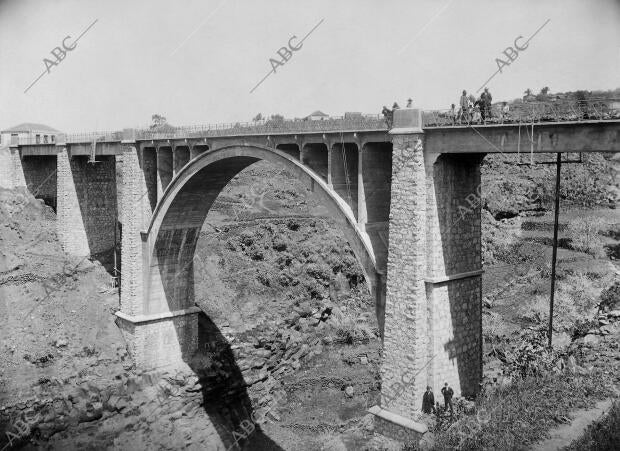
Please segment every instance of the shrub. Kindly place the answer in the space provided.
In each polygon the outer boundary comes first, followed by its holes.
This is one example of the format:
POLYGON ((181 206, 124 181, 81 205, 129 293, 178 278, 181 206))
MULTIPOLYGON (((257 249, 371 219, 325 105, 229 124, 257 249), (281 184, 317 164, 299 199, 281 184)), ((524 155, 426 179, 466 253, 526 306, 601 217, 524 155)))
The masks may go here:
MULTIPOLYGON (((554 301, 554 329, 574 334, 581 323, 595 317, 597 310, 597 300, 599 293, 599 289, 595 287, 591 280, 583 274, 568 274, 564 280, 558 281, 554 301)), ((548 320, 549 306, 549 291, 534 296, 522 306, 521 317, 537 324, 546 324, 548 320)))
POLYGON ((620 282, 616 281, 613 285, 607 288, 602 292, 600 297, 601 301, 600 306, 603 311, 615 310, 620 308, 620 282))
POLYGON ((605 253, 603 241, 598 232, 603 228, 603 221, 599 218, 577 218, 569 221, 567 229, 567 234, 570 241, 569 245, 571 249, 587 253, 595 257, 604 257, 605 253))
POLYGON ((367 323, 360 321, 346 313, 337 307, 334 307, 330 316, 328 324, 333 332, 334 337, 334 341, 345 344, 353 344, 357 342, 367 342, 376 335, 373 330, 367 323))
POLYGON ((542 376, 552 369, 557 357, 554 352, 548 348, 547 334, 542 331, 537 331, 531 332, 527 330, 521 334, 521 343, 515 350, 508 353, 507 358, 509 362, 508 370, 508 374, 516 377, 525 378, 529 376, 542 376))
POLYGON ((503 335, 503 331, 505 327, 505 321, 503 320, 501 315, 495 312, 490 311, 484 313, 482 320, 483 337, 489 342, 495 341, 503 335))

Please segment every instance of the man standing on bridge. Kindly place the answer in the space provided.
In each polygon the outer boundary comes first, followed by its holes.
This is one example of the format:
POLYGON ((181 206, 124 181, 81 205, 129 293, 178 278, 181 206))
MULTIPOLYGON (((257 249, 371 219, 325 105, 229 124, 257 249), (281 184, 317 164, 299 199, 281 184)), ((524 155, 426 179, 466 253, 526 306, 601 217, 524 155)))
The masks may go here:
POLYGON ((469 106, 469 99, 468 99, 466 90, 463 90, 459 102, 459 123, 461 123, 464 117, 467 123, 469 120, 468 114, 469 106))
POLYGON ((487 118, 491 119, 491 107, 492 97, 487 87, 485 87, 484 91, 481 95, 480 99, 480 103, 482 120, 485 124, 487 118))

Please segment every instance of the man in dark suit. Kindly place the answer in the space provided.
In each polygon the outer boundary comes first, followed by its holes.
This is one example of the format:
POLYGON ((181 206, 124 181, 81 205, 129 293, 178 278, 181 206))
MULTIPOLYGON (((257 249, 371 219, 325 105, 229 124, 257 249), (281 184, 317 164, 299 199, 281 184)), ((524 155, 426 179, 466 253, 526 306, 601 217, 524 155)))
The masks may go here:
POLYGON ((427 389, 423 396, 423 400, 422 411, 425 413, 430 414, 433 412, 434 408, 435 401, 434 400, 434 395, 432 391, 430 386, 427 386, 427 389))
POLYGON ((449 406, 450 412, 452 416, 454 414, 453 409, 452 398, 454 394, 453 389, 449 386, 447 382, 445 382, 445 386, 441 389, 441 391, 444 397, 445 407, 446 412, 449 406))

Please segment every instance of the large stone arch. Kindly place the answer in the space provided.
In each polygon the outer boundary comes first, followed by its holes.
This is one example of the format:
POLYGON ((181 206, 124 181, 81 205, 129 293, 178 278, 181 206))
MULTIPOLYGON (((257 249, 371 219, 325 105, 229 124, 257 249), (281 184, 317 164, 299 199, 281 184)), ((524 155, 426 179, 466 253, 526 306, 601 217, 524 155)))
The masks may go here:
POLYGON ((194 307, 193 279, 194 275, 194 254, 200 231, 211 207, 221 191, 233 177, 245 168, 260 160, 283 164, 311 189, 341 227, 362 268, 375 303, 379 328, 383 330, 385 296, 383 286, 384 278, 377 270, 375 256, 368 235, 358 227, 352 209, 319 176, 284 152, 268 147, 254 145, 231 145, 210 150, 197 156, 190 161, 177 173, 164 192, 153 213, 144 241, 144 298, 143 312, 148 315, 182 310, 194 307))

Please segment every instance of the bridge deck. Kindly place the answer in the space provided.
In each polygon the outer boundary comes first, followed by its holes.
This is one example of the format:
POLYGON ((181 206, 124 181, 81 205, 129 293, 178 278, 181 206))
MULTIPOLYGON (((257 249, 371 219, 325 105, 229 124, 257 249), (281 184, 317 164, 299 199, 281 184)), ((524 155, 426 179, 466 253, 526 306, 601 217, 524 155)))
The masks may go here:
MULTIPOLYGON (((495 105, 487 122, 473 121, 474 115, 467 113, 462 115, 448 110, 423 111, 421 116, 422 126, 435 152, 521 152, 525 149, 535 152, 561 152, 618 151, 618 125, 620 121, 620 100, 596 100, 584 101, 529 102, 511 105, 512 111, 504 113, 495 105)), ((374 115, 350 114, 343 117, 334 117, 324 120, 269 120, 247 123, 221 124, 175 127, 170 126, 165 130, 139 129, 126 129, 122 131, 82 133, 58 136, 57 143, 41 143, 35 138, 22 138, 11 146, 27 146, 26 155, 44 155, 55 154, 54 146, 72 144, 78 154, 88 154, 86 147, 79 149, 75 145, 96 145, 97 155, 114 154, 115 150, 101 144, 119 143, 124 140, 135 141, 172 141, 187 140, 194 144, 202 140, 261 137, 265 138, 276 137, 282 142, 296 142, 299 135, 306 137, 335 136, 349 142, 352 134, 373 135, 375 139, 387 142, 391 141, 388 124, 392 119, 374 115)))

